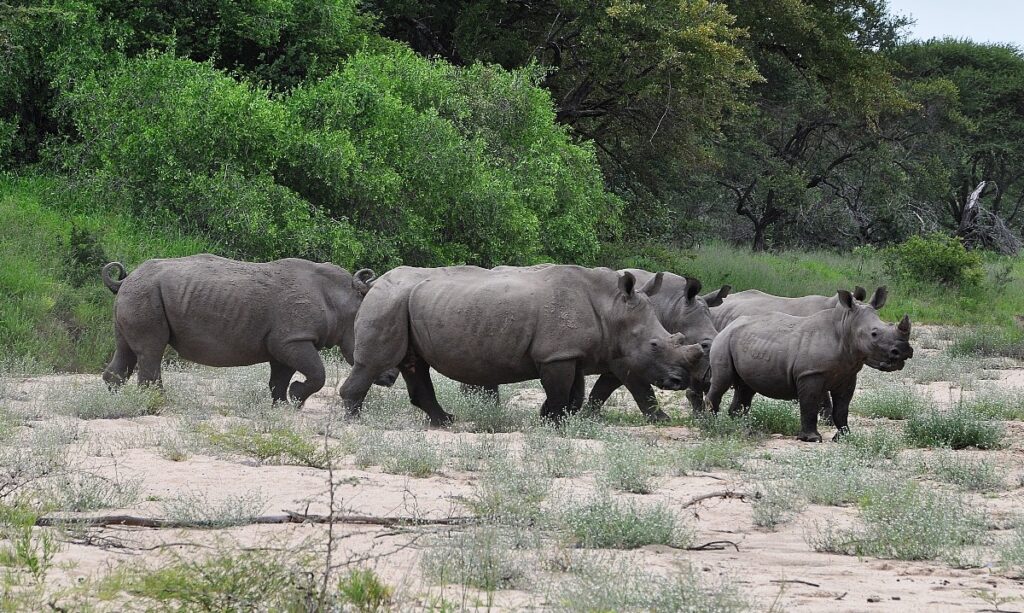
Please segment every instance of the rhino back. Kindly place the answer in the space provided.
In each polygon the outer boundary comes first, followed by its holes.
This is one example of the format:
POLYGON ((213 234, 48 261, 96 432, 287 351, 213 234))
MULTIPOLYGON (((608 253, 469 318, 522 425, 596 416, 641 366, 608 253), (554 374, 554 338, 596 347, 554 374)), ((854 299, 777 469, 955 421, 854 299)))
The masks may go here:
POLYGON ((723 304, 711 310, 711 317, 717 329, 721 330, 739 317, 746 316, 755 316, 777 312, 794 316, 805 317, 835 306, 834 298, 817 295, 813 295, 795 298, 778 296, 762 292, 758 290, 747 290, 734 293, 725 298, 723 304))

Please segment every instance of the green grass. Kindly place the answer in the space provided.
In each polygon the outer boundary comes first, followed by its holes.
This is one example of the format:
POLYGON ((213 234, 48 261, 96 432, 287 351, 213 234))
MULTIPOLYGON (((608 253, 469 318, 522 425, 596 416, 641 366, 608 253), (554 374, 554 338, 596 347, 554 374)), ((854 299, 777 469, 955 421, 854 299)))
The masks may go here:
POLYGON ((1024 390, 1014 389, 985 388, 979 390, 974 396, 961 401, 960 405, 964 410, 984 418, 1002 420, 1009 420, 1024 421, 1024 390))
POLYGON ((512 551, 516 545, 511 537, 500 529, 492 526, 485 526, 467 530, 445 539, 436 539, 420 558, 420 565, 426 577, 438 583, 454 583, 476 588, 489 592, 501 589, 513 589, 523 585, 528 575, 529 565, 512 551))
POLYGON ((649 494, 657 487, 656 478, 661 471, 661 451, 654 446, 629 437, 617 437, 606 441, 603 457, 605 470, 598 480, 603 484, 619 491, 641 494, 649 494))
POLYGON ((931 457, 920 460, 918 468, 922 473, 942 482, 953 484, 961 487, 969 491, 984 492, 999 490, 1005 487, 1005 482, 1000 469, 993 462, 964 456, 948 450, 936 451, 931 457))
POLYGON ((149 257, 174 257, 210 250, 208 243, 198 239, 152 230, 126 216, 97 213, 53 210, 45 204, 56 199, 62 184, 56 180, 36 177, 17 178, 0 176, 0 252, 4 256, 0 270, 0 321, 0 353, 7 356, 31 356, 34 368, 45 371, 100 371, 113 352, 113 334, 111 320, 113 297, 100 280, 98 266, 93 276, 91 264, 69 265, 68 238, 73 224, 97 237, 105 259, 121 261, 130 269, 149 257))
POLYGON ((896 383, 883 385, 867 391, 855 398, 851 407, 851 411, 868 417, 895 420, 906 420, 927 410, 929 406, 928 399, 917 391, 912 385, 896 383))
POLYGON ((795 436, 800 430, 799 408, 792 402, 759 398, 752 405, 749 416, 751 430, 767 434, 779 434, 787 436, 795 436))
POLYGON ((693 531, 678 518, 668 506, 658 503, 643 506, 634 500, 622 501, 603 495, 578 505, 569 505, 561 511, 559 520, 565 527, 575 546, 586 548, 631 549, 653 544, 669 545, 675 547, 686 547, 692 544, 694 538, 693 531))
POLYGON ((338 581, 338 599, 343 602, 349 604, 361 613, 367 613, 386 610, 392 598, 394 590, 383 582, 371 568, 358 568, 351 570, 338 581))
POLYGON ((985 450, 1002 447, 1005 433, 1002 424, 979 416, 961 407, 956 407, 949 410, 932 410, 913 416, 906 424, 905 431, 908 444, 917 447, 948 447, 954 449, 973 447, 985 450))
POLYGON ((1015 327, 982 326, 965 328, 956 332, 946 351, 954 357, 989 357, 994 356, 1024 359, 1024 331, 1015 327))

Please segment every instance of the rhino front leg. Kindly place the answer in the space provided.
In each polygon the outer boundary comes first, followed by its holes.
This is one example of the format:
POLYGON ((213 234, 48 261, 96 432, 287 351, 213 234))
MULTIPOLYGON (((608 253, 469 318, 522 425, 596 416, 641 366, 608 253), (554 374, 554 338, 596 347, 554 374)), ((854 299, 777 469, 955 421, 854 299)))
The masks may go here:
POLYGON ((852 399, 853 393, 855 389, 856 381, 854 380, 851 384, 840 389, 836 389, 832 390, 832 420, 836 428, 836 432, 833 438, 834 443, 850 432, 848 424, 849 405, 852 399))
POLYGON ((582 392, 575 392, 574 387, 577 383, 577 378, 582 376, 578 371, 575 360, 563 360, 539 365, 541 385, 545 389, 546 398, 541 408, 541 417, 557 420, 565 416, 567 411, 571 408, 574 400, 574 395, 579 395, 582 399, 582 392))
POLYGON ((632 376, 624 377, 624 383, 641 411, 650 422, 662 422, 670 420, 670 416, 663 412, 658 405, 654 390, 651 385, 632 376))
POLYGON ((798 396, 800 405, 801 423, 801 429, 797 436, 798 440, 809 442, 821 442, 822 438, 817 429, 817 421, 819 411, 825 391, 823 381, 818 377, 814 377, 798 381, 798 396))
POLYGON ((273 402, 287 402, 288 386, 296 370, 275 360, 271 360, 270 365, 271 371, 269 383, 273 402))

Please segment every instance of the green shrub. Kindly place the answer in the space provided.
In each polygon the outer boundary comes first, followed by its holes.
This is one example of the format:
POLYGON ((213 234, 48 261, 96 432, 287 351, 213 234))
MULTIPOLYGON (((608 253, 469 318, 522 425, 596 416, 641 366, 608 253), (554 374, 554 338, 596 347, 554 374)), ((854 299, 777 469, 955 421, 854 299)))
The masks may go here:
POLYGON ((393 589, 383 583, 372 569, 353 569, 338 580, 338 592, 340 600, 353 606, 362 613, 374 612, 386 609, 393 595, 393 589))
POLYGON ((946 350, 951 356, 968 358, 997 356, 1024 359, 1024 332, 1017 327, 997 326, 972 326, 956 330, 951 343, 947 346, 946 350))
POLYGON ((688 547, 694 538, 692 530, 678 519, 670 508, 662 504, 640 505, 634 500, 618 501, 608 496, 600 496, 579 505, 566 507, 559 513, 559 521, 564 524, 575 545, 586 548, 632 549, 652 544, 659 544, 677 547, 688 547))
POLYGON ((903 243, 884 250, 885 264, 889 274, 910 280, 937 283, 960 287, 972 287, 980 285, 985 276, 981 256, 975 252, 969 252, 958 238, 939 233, 935 233, 924 236, 913 235, 903 243))
POLYGON ((867 391, 856 398, 851 407, 852 411, 868 417, 895 420, 906 420, 927 410, 929 406, 928 399, 917 391, 912 385, 898 384, 886 384, 867 391))
POLYGON ((454 583, 482 589, 489 592, 500 589, 513 589, 522 586, 528 572, 528 565, 513 551, 514 543, 510 537, 498 528, 486 526, 458 533, 450 538, 437 540, 420 558, 420 565, 427 577, 440 583, 454 583))
POLYGON ((1005 484, 1000 470, 992 462, 965 457, 951 451, 937 451, 930 457, 920 461, 919 470, 939 481, 957 485, 969 491, 983 492, 1001 489, 1005 484))
POLYGON ((969 398, 962 398, 959 405, 965 410, 986 419, 1009 420, 1024 421, 1024 390, 1017 388, 1006 390, 998 388, 989 388, 980 390, 973 396, 969 398))
POLYGON ((907 422, 905 431, 908 442, 913 446, 922 447, 948 447, 954 449, 962 449, 968 447, 975 447, 981 449, 991 449, 1003 446, 1004 429, 1001 424, 981 417, 961 407, 956 407, 949 410, 931 410, 914 416, 907 422))
POLYGON ((603 457, 605 471, 598 479, 605 485, 621 491, 642 494, 651 493, 656 487, 655 477, 660 473, 661 453, 656 447, 627 437, 606 440, 603 457))
POLYGON ((985 536, 985 515, 959 496, 925 490, 913 483, 895 483, 870 492, 860 501, 861 525, 850 529, 838 529, 832 525, 818 526, 817 533, 810 536, 812 546, 817 550, 861 556, 911 560, 956 559, 965 547, 978 544, 985 536))

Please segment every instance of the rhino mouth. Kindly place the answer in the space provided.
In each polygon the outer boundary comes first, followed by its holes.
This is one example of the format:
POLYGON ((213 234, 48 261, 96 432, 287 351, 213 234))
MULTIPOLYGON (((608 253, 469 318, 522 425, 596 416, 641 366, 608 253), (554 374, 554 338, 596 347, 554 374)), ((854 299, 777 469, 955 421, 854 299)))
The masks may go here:
POLYGON ((867 361, 868 366, 883 372, 892 372, 901 370, 904 368, 906 360, 902 359, 886 361, 867 361))

